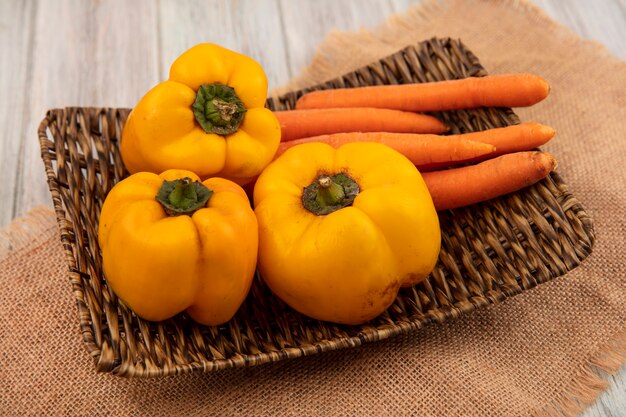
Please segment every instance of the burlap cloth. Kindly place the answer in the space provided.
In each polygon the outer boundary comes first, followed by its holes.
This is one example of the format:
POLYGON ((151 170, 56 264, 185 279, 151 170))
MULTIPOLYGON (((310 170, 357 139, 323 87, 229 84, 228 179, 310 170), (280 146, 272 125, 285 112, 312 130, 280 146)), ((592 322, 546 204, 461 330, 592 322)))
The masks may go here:
POLYGON ((95 372, 80 335, 76 310, 54 217, 50 209, 37 209, 2 232, 0 279, 0 414, 5 415, 372 415, 472 416, 573 415, 590 403, 605 386, 605 371, 615 372, 625 359, 626 208, 625 147, 626 65, 597 44, 580 39, 525 2, 451 1, 425 4, 393 19, 373 33, 332 34, 323 44, 313 64, 291 86, 297 87, 331 78, 431 36, 460 37, 492 73, 532 72, 547 78, 554 88, 545 103, 518 112, 523 120, 550 124, 560 133, 547 148, 560 160, 558 171, 595 220, 598 238, 593 254, 574 272, 492 307, 481 309, 444 325, 432 325, 416 333, 359 348, 252 368, 147 380, 129 380, 95 372))

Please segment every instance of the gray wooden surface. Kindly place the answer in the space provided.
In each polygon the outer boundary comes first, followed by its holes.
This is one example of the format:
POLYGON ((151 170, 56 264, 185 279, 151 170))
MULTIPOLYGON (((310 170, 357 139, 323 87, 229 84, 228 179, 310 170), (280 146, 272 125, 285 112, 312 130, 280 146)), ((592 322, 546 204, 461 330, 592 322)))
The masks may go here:
MULTIPOLYGON (((209 40, 257 58, 268 73, 270 88, 283 84, 309 62, 318 43, 333 29, 350 30, 375 26, 391 14, 402 11, 420 0, 257 0, 241 1, 194 0, 181 2, 173 0, 148 1, 20 0, 0 0, 0 173, 0 228, 37 205, 51 205, 36 137, 37 126, 47 109, 72 105, 91 106, 132 107, 149 88, 166 77, 169 63, 191 45, 207 40, 207 25, 214 25, 209 40)), ((622 0, 585 1, 532 0, 549 15, 583 37, 600 41, 619 57, 626 59, 626 3, 622 0)), ((609 388, 583 416, 626 416, 626 368, 611 380, 609 388)))

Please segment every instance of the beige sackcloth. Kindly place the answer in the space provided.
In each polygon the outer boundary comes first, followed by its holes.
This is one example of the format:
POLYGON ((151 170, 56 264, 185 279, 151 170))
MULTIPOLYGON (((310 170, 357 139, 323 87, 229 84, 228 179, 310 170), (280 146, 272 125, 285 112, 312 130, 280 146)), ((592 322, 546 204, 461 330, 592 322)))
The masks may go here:
POLYGON ((451 1, 416 6, 401 16, 394 17, 373 32, 334 33, 322 44, 314 61, 288 88, 300 87, 337 76, 431 36, 460 38, 477 55, 490 73, 531 72, 545 77, 552 85, 551 97, 536 106, 517 111, 523 121, 535 121, 556 127, 559 135, 545 148, 559 159, 558 171, 596 222, 597 242, 592 255, 573 272, 494 306, 487 307, 441 325, 431 325, 412 334, 356 348, 245 369, 151 379, 126 379, 96 372, 82 341, 79 323, 54 216, 50 209, 38 208, 2 231, 0 274, 0 415, 118 415, 185 416, 214 415, 347 416, 360 415, 479 416, 574 415, 592 402, 605 386, 606 372, 615 372, 626 358, 626 227, 625 137, 626 129, 626 64, 610 55, 600 44, 582 40, 525 2, 451 1))

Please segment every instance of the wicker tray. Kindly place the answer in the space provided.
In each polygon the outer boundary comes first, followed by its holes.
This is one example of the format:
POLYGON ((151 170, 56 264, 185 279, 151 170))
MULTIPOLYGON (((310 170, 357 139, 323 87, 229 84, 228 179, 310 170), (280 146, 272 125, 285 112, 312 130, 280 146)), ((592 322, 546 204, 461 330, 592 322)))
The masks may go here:
MULTIPOLYGON (((118 148, 121 130, 130 110, 103 108, 68 108, 49 111, 38 130, 43 159, 69 268, 68 275, 77 304, 83 338, 97 370, 124 376, 153 376, 250 366, 355 346, 411 331, 431 322, 440 322, 521 292, 572 270, 591 252, 594 240, 592 221, 556 173, 540 183, 515 194, 470 207, 441 213, 442 249, 438 265, 429 279, 413 288, 402 289, 395 303, 381 316, 363 326, 339 326, 309 319, 293 311, 272 295, 258 275, 246 301, 234 319, 224 326, 206 327, 197 325, 184 314, 162 323, 144 322, 119 303, 104 279, 97 237, 99 213, 107 192, 126 175, 118 148)), ((359 70, 318 86, 313 89, 393 83, 422 82, 485 75, 485 71, 476 58, 459 40, 433 39, 410 47, 359 70)), ((480 109, 476 110, 437 113, 456 133, 480 130, 517 123, 519 118, 509 109, 480 109)), ((303 90, 267 102, 269 108, 276 109, 291 108, 303 90)))

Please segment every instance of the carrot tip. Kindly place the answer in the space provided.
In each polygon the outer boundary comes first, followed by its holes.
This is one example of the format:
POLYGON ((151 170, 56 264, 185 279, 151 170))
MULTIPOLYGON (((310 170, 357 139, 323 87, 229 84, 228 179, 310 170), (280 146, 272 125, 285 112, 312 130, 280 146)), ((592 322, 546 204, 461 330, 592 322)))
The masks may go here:
POLYGON ((537 124, 538 133, 542 136, 549 139, 555 136, 556 132, 556 131, 553 127, 545 125, 539 124, 537 124))
POLYGON ((555 170, 558 164, 558 163, 555 157, 549 153, 545 152, 539 152, 539 155, 540 159, 544 161, 547 168, 547 173, 551 172, 555 170))
POLYGON ((542 77, 538 76, 535 76, 539 82, 543 84, 544 86, 545 92, 545 96, 548 96, 551 91, 551 86, 549 82, 542 77))
POLYGON ((551 156, 551 160, 552 166, 551 172, 555 170, 556 169, 558 165, 558 161, 555 159, 557 158, 555 158, 550 155, 551 156))

